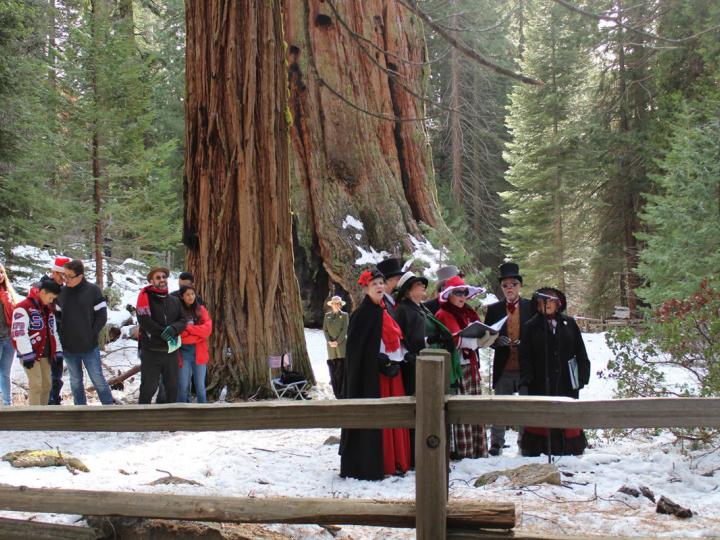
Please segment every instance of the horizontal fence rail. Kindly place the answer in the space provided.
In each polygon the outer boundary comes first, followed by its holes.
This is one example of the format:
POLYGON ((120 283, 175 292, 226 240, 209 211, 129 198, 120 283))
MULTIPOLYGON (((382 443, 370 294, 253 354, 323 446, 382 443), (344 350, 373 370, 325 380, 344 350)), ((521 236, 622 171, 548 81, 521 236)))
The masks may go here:
POLYGON ((501 396, 449 396, 447 400, 447 421, 451 424, 497 424, 559 428, 665 428, 720 427, 720 398, 646 398, 588 401, 575 400, 570 398, 501 396))
MULTIPOLYGON (((279 401, 227 404, 168 404, 162 405, 13 407, 0 410, 0 431, 62 431, 91 432, 209 431, 331 428, 382 428, 415 426, 415 397, 396 398, 308 401, 301 402, 279 401)), ((720 398, 646 398, 588 401, 552 397, 512 396, 446 396, 446 423, 451 424, 496 424, 551 427, 614 428, 661 428, 720 427, 720 398)))
POLYGON ((271 401, 229 404, 185 404, 98 406, 41 406, 4 408, 0 413, 0 431, 65 431, 88 432, 104 431, 117 432, 184 431, 214 431, 315 428, 382 428, 401 427, 412 428, 415 424, 415 397, 333 400, 321 401, 271 401))
MULTIPOLYGON (((0 509, 33 512, 46 512, 88 515, 134 517, 237 523, 333 524, 381 526, 407 528, 415 527, 416 506, 414 501, 391 501, 321 498, 266 497, 248 498, 217 496, 196 496, 149 493, 26 488, 0 485, 0 509)), ((449 501, 447 508, 447 527, 460 529, 497 528, 512 528, 515 523, 515 509, 513 503, 489 503, 476 500, 449 501)))

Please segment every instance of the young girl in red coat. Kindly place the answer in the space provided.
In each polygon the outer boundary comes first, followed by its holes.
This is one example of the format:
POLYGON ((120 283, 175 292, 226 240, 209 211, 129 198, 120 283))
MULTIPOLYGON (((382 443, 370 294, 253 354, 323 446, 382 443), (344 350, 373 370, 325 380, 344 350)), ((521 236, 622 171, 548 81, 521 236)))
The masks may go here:
MULTIPOLYGON (((435 316, 453 335, 459 332, 474 321, 479 321, 479 317, 475 310, 466 305, 467 300, 472 298, 485 291, 481 288, 467 285, 462 278, 456 276, 449 279, 439 297, 440 307, 435 316)), ((458 459, 487 457, 487 445, 484 425, 452 425, 453 444, 451 453, 453 457, 458 459)), ((477 345, 466 338, 454 337, 455 344, 461 354, 461 363, 462 377, 459 388, 459 393, 465 395, 482 395, 481 380, 477 351, 477 345)))
POLYGON ((190 394, 191 380, 194 380, 198 403, 207 403, 205 382, 206 374, 206 368, 209 357, 208 339, 212 332, 212 321, 206 308, 197 302, 197 295, 193 286, 182 286, 179 291, 184 314, 188 322, 186 328, 180 335, 182 344, 179 351, 179 357, 180 367, 178 381, 178 402, 190 402, 190 394))

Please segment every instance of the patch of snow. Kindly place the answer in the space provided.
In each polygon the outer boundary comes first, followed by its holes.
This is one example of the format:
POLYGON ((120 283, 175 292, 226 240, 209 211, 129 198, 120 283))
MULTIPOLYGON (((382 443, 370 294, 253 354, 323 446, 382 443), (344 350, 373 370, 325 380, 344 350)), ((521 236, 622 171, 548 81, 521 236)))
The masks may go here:
POLYGON ((355 246, 360 253, 360 257, 355 260, 355 265, 360 266, 370 264, 375 264, 390 256, 386 251, 377 252, 371 245, 368 250, 367 250, 360 246, 355 246))
POLYGON ((348 227, 352 227, 358 230, 364 230, 364 225, 359 219, 352 216, 348 214, 345 218, 342 223, 342 229, 344 230, 348 228, 348 227))
POLYGON ((445 249, 438 249, 434 247, 430 241, 424 238, 420 239, 410 236, 414 249, 411 260, 406 263, 406 266, 415 261, 419 261, 423 267, 423 276, 430 280, 437 280, 437 270, 444 265, 447 258, 447 253, 445 249))

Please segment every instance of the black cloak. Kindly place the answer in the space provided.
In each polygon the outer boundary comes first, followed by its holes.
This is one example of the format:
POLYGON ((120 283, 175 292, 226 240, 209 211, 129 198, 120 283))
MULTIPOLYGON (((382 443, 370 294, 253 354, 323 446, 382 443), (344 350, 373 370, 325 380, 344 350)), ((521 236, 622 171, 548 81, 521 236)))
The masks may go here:
MULTIPOLYGON (((557 327, 554 335, 545 316, 537 312, 522 328, 520 351, 521 379, 520 386, 527 386, 529 395, 562 396, 579 399, 579 390, 572 387, 568 361, 574 357, 577 362, 580 389, 588 384, 590 376, 590 364, 579 327, 574 319, 562 313, 557 314, 557 327), (546 383, 545 354, 547 348, 548 381, 546 383)), ((576 435, 574 430, 549 429, 552 454, 558 455, 581 455, 588 444, 582 429, 576 435)), ((520 443, 522 456, 536 456, 547 452, 547 436, 531 432, 526 429, 520 443)))
MULTIPOLYGON (((345 398, 380 398, 378 357, 382 335, 383 309, 366 296, 350 317, 346 345, 345 398)), ((341 457, 340 476, 368 480, 380 480, 384 478, 382 429, 343 429, 341 433, 340 453, 341 457)))
MULTIPOLYGON (((403 333, 403 342, 406 349, 416 357, 419 355, 420 351, 426 348, 425 336, 426 338, 427 312, 424 307, 416 304, 407 298, 403 298, 396 306, 396 319, 403 333)), ((409 396, 415 394, 416 363, 412 361, 402 363, 402 374, 405 394, 409 396)))

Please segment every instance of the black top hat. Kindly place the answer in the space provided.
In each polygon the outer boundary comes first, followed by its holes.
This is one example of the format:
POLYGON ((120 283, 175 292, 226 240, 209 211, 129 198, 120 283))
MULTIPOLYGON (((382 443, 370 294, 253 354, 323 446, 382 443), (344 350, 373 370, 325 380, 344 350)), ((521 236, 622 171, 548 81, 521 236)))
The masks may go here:
POLYGON ((400 276, 404 274, 403 268, 403 261, 398 258, 389 258, 377 263, 377 267, 382 273, 386 279, 397 276, 400 276))
POLYGON ((508 262, 500 265, 499 268, 499 282, 501 282, 507 278, 516 278, 522 285, 522 277, 519 272, 519 267, 516 263, 508 262))

